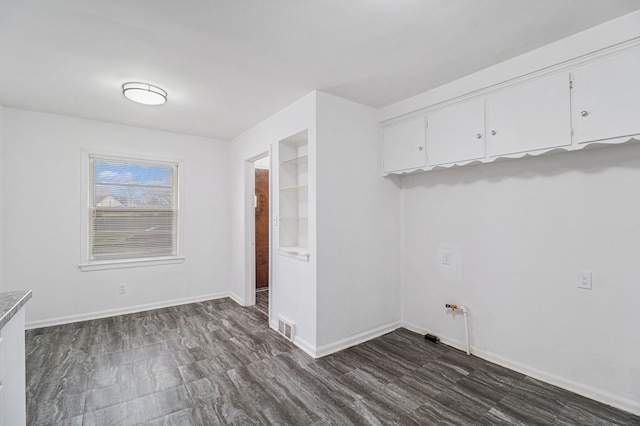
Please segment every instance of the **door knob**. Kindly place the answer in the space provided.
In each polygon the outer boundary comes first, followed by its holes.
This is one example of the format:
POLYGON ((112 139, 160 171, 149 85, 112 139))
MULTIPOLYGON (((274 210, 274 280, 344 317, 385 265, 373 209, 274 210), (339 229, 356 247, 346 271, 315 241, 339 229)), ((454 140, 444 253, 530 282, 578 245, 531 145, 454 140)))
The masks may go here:
POLYGON ((589 114, 589 112, 585 110, 581 111, 580 115, 583 117, 587 117, 589 114))
POLYGON ((482 137, 482 136, 479 132, 476 136, 477 139, 481 139, 482 137))
POLYGON ((495 135, 498 133, 494 130, 492 130, 491 133, 491 135, 495 135))
POLYGON ((422 151, 423 149, 422 145, 421 147, 420 145, 418 148, 419 151, 422 151))

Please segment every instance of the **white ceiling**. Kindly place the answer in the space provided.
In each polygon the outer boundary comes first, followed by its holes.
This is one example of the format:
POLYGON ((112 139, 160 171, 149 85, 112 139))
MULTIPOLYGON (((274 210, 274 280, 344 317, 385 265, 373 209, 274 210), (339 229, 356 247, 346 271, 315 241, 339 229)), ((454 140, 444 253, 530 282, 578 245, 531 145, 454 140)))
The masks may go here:
POLYGON ((316 88, 373 107, 382 107, 640 8, 639 0, 134 0, 0 0, 0 105, 77 116, 229 140, 316 88), (169 103, 158 107, 140 106, 123 98, 120 86, 126 81, 142 81, 159 85, 169 93, 169 103))

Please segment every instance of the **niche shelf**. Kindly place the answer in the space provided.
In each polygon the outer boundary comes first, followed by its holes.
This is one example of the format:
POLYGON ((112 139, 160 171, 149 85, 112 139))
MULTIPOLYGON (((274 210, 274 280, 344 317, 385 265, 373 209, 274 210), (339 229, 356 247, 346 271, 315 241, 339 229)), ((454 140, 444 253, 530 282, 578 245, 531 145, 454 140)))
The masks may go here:
POLYGON ((308 133, 306 130, 279 142, 279 254, 304 261, 309 260, 308 232, 308 133))

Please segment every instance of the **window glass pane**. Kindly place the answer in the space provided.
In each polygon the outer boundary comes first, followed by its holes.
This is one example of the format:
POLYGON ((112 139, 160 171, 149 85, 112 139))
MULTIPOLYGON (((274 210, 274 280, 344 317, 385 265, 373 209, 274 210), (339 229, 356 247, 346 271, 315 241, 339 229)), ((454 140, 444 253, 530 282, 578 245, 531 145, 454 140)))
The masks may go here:
POLYGON ((174 172, 174 166, 136 164, 95 159, 93 168, 94 194, 94 207, 116 207, 121 208, 125 207, 142 208, 165 208, 174 206, 173 194, 174 172))
POLYGON ((134 208, 172 208, 173 204, 173 188, 162 188, 131 186, 129 187, 95 184, 95 207, 134 208))
POLYGON ((167 187, 171 187, 173 182, 173 166, 169 165, 152 165, 138 164, 126 162, 119 162, 111 160, 107 160, 95 159, 95 174, 96 182, 128 184, 134 183, 142 185, 159 185, 167 187))
POLYGON ((177 165, 168 164, 154 164, 150 162, 131 160, 131 162, 94 157, 91 162, 92 194, 92 203, 89 207, 89 232, 90 260, 108 260, 170 256, 177 256, 177 196, 176 179, 177 165))

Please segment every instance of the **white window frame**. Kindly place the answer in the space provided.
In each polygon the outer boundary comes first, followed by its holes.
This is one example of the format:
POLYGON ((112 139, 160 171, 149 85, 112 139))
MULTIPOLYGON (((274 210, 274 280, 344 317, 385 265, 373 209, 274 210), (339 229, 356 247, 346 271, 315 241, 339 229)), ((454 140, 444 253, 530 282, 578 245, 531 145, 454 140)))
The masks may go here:
POLYGON ((184 193, 183 176, 184 164, 183 160, 174 160, 144 155, 119 154, 82 150, 82 175, 81 180, 82 184, 81 221, 82 226, 81 235, 81 261, 78 268, 83 272, 90 271, 127 268, 182 263, 186 260, 183 252, 183 219, 184 215, 182 198, 184 193), (90 161, 93 157, 102 159, 135 163, 147 163, 161 165, 177 166, 176 200, 177 218, 176 255, 168 256, 105 260, 90 260, 90 254, 91 246, 89 241, 90 235, 90 220, 89 213, 92 196, 92 182, 90 161))

